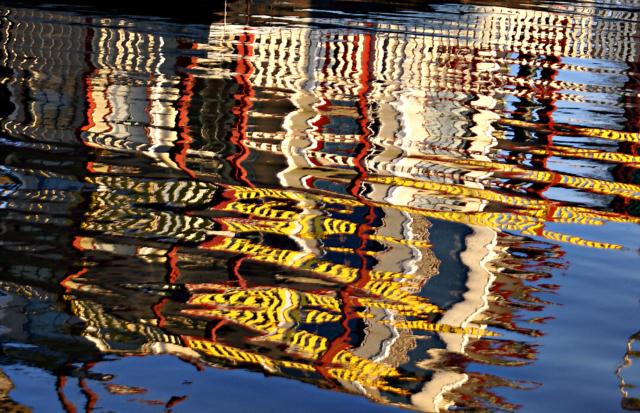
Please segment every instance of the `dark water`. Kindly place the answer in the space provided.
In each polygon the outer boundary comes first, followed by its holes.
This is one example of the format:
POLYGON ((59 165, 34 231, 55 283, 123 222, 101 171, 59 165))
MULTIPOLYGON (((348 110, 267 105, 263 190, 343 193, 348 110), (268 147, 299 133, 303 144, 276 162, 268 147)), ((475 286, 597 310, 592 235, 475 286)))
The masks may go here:
POLYGON ((109 8, 9 4, 0 8, 0 411, 52 412, 387 412, 403 408, 421 411, 615 411, 640 409, 639 329, 640 161, 640 2, 399 4, 296 1, 234 2, 190 10, 182 3, 179 19, 117 4, 109 8))

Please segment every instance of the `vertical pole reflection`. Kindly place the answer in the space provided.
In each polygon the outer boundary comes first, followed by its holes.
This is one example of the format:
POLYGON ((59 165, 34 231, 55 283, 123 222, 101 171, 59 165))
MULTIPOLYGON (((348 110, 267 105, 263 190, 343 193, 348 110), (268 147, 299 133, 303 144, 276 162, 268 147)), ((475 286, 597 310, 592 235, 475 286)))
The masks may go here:
POLYGON ((253 185, 248 178, 246 169, 242 165, 249 155, 249 151, 244 143, 247 138, 247 133, 249 125, 249 112, 252 106, 252 102, 255 95, 252 83, 250 79, 254 69, 251 61, 253 54, 253 43, 256 36, 248 30, 238 35, 236 42, 236 49, 237 57, 235 65, 235 72, 234 79, 238 86, 238 92, 232 97, 236 103, 231 111, 236 116, 236 121, 231 130, 230 142, 236 147, 236 152, 228 156, 227 159, 233 167, 233 176, 239 183, 252 187, 253 185))
MULTIPOLYGON (((178 138, 173 149, 176 162, 180 169, 186 173, 190 178, 195 178, 196 174, 192 170, 187 167, 186 159, 190 146, 193 141, 191 129, 189 125, 189 110, 194 93, 193 89, 196 81, 194 75, 189 72, 196 64, 196 58, 192 56, 187 56, 184 63, 178 59, 178 65, 184 67, 184 72, 180 73, 179 94, 179 98, 176 103, 178 112, 177 129, 178 127, 178 138)), ((191 51, 197 49, 197 43, 193 42, 185 44, 179 44, 180 49, 187 49, 191 51)))

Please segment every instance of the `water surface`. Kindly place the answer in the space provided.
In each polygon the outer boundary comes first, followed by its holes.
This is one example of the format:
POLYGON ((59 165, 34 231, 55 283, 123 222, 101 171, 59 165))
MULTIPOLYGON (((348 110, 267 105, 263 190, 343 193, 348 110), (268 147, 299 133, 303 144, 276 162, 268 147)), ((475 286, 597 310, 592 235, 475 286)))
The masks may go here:
POLYGON ((233 2, 171 18, 117 4, 114 8, 6 5, 0 8, 0 410, 50 412, 323 411, 612 411, 640 409, 638 351, 640 212, 640 2, 387 4, 352 2, 233 2))

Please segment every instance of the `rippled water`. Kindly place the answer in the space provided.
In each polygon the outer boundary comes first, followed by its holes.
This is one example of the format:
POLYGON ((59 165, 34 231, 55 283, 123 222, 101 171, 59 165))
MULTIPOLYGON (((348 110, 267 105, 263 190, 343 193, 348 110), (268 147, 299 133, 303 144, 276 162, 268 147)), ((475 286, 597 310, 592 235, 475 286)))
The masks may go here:
POLYGON ((232 3, 178 19, 140 15, 123 5, 110 11, 45 5, 0 7, 0 411, 131 411, 314 412, 393 411, 403 408, 425 411, 611 411, 640 409, 638 355, 640 211, 640 1, 514 4, 404 4, 254 1, 232 3))

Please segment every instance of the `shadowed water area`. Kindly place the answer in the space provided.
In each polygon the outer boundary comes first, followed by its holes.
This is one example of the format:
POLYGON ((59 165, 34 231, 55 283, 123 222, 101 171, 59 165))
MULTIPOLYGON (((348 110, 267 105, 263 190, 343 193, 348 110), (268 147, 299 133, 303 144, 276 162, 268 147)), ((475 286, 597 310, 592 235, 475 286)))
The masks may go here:
POLYGON ((529 411, 639 411, 640 268, 640 1, 505 4, 492 2, 438 4, 305 1, 239 1, 210 6, 182 3, 179 17, 170 10, 144 10, 120 1, 109 8, 6 4, 0 10, 0 412, 258 412, 529 411))

